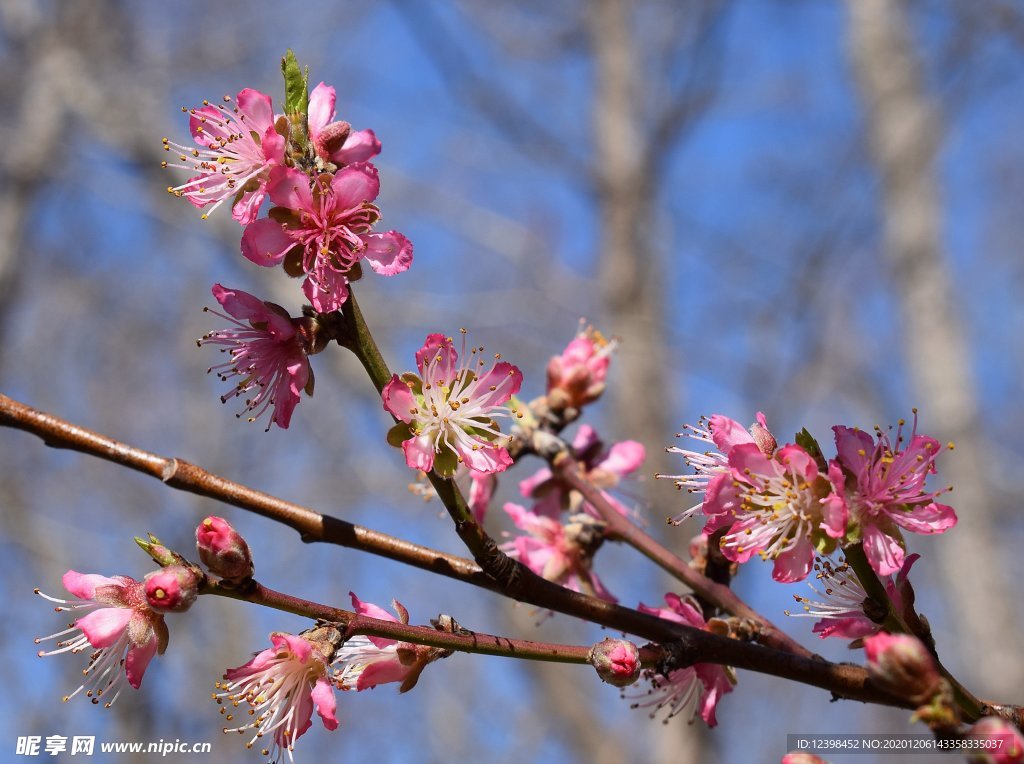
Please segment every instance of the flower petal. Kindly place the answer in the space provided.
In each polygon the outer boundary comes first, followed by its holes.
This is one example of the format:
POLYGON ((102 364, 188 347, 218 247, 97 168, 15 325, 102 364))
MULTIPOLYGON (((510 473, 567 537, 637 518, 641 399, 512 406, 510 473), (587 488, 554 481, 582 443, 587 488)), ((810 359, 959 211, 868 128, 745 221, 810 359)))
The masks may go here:
POLYGON ((283 260, 285 255, 296 243, 279 223, 269 217, 254 221, 246 226, 241 242, 241 252, 248 259, 258 265, 268 267, 277 265, 283 260))
POLYGON ((125 631, 135 611, 130 608, 116 607, 98 609, 79 619, 75 622, 75 626, 82 631, 93 647, 98 648, 108 647, 117 642, 125 631))
POLYGON ((335 730, 339 725, 336 715, 336 701, 332 684, 322 677, 317 680, 310 697, 316 708, 318 714, 327 730, 335 730))
POLYGON ((403 272, 411 266, 413 258, 413 245, 405 236, 395 230, 384 233, 377 233, 367 234, 360 237, 365 245, 364 258, 379 275, 390 276, 403 272))
POLYGON ((316 139, 322 129, 334 120, 336 105, 336 92, 334 87, 326 85, 324 82, 320 82, 309 95, 308 110, 307 114, 309 134, 311 138, 316 139))
POLYGON ((158 641, 155 636, 143 645, 137 645, 128 650, 125 660, 125 671, 129 684, 136 689, 140 687, 144 674, 151 660, 157 652, 158 641))

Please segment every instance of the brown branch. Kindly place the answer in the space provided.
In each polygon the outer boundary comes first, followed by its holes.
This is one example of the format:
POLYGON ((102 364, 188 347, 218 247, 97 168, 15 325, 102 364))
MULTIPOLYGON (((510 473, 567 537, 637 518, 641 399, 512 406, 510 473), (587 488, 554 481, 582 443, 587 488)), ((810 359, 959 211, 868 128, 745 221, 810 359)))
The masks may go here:
MULTIPOLYGON (((299 598, 271 589, 253 581, 241 589, 221 585, 219 581, 208 580, 200 592, 244 601, 311 618, 340 624, 345 628, 346 636, 368 635, 463 652, 498 656, 529 660, 582 664, 589 663, 590 647, 520 640, 474 632, 455 625, 454 631, 443 631, 429 627, 412 625, 378 619, 299 598)), ((654 665, 663 655, 664 651, 659 648, 643 648, 641 662, 646 665, 654 665)))
MULTIPOLYGON (((360 528, 237 484, 182 461, 158 456, 70 423, 0 394, 0 425, 23 430, 41 438, 48 446, 75 450, 157 477, 168 485, 239 506, 293 527, 308 541, 342 542, 327 535, 328 519, 351 529, 353 547, 494 590, 499 586, 468 561, 360 528)), ((524 577, 515 591, 516 598, 661 643, 675 643, 685 660, 734 666, 822 688, 839 697, 913 709, 915 704, 875 686, 864 668, 850 664, 833 664, 825 660, 731 639, 592 598, 551 584, 524 568, 524 577)), ((276 601, 286 610, 316 618, 334 618, 340 611, 303 606, 299 599, 276 601)), ((1011 706, 998 706, 1004 714, 1010 713, 1011 706)))
POLYGON ((296 530, 304 542, 330 543, 367 552, 470 584, 497 591, 494 581, 470 560, 396 538, 284 500, 227 479, 181 459, 161 456, 118 441, 33 408, 0 394, 0 424, 29 432, 41 438, 48 446, 79 451, 155 477, 171 487, 217 500, 274 520, 296 530))

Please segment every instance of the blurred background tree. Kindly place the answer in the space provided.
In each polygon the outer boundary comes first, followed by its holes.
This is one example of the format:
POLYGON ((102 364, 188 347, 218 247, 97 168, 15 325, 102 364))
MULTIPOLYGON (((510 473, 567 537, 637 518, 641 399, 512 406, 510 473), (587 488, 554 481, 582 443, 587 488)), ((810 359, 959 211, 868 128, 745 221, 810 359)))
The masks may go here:
MULTIPOLYGON (((626 490, 649 526, 681 552, 698 528, 661 528, 680 500, 669 485, 651 480, 681 423, 718 410, 744 422, 763 409, 780 439, 805 424, 826 441, 830 424, 885 425, 920 405, 924 432, 958 443, 939 479, 952 482, 961 525, 955 533, 910 542, 924 557, 914 579, 936 584, 922 599, 946 663, 982 695, 1022 702, 1017 615, 1012 603, 1022 454, 1020 264, 1024 154, 1021 148, 1024 12, 1012 2, 701 0, 409 3, 175 3, 172 10, 114 0, 78 3, 0 0, 0 364, 0 390, 43 409, 151 450, 182 456, 239 481, 381 530, 458 552, 448 519, 408 491, 409 474, 381 436, 387 420, 360 369, 341 352, 317 357, 317 397, 300 407, 286 432, 238 422, 217 401, 222 385, 201 373, 214 361, 192 341, 212 326, 200 311, 215 280, 265 295, 296 311, 300 291, 238 257, 239 228, 223 213, 207 221, 164 189, 182 179, 160 170, 160 137, 186 138, 180 107, 252 86, 281 99, 276 60, 287 46, 339 92, 339 116, 379 134, 384 226, 404 231, 416 244, 415 267, 401 278, 360 282, 361 302, 393 366, 405 367, 426 333, 460 328, 524 369, 527 397, 543 391, 543 364, 571 338, 581 315, 623 341, 597 425, 609 439, 635 438, 649 451, 645 476, 626 490)), ((601 632, 344 550, 308 548, 267 521, 166 490, 137 475, 27 442, 23 434, 1 431, 2 571, 15 610, 0 628, 19 693, 5 694, 4 741, 22 734, 97 734, 101 739, 210 740, 223 760, 252 761, 239 739, 223 736, 208 692, 225 667, 241 664, 275 629, 300 630, 302 620, 217 601, 170 620, 171 646, 140 691, 105 713, 85 703, 59 704, 79 666, 35 659, 30 638, 57 630, 52 612, 27 598, 34 585, 55 594, 66 568, 141 576, 149 567, 130 551, 132 536, 148 530, 184 550, 203 515, 224 513, 251 539, 261 580, 315 599, 343 603, 350 588, 369 601, 403 600, 419 623, 444 611, 472 629, 532 635, 585 642, 601 632)), ((414 692, 398 698, 389 688, 339 699, 340 734, 309 733, 298 752, 303 759, 373 751, 384 760, 678 761, 778 761, 788 732, 906 731, 906 713, 829 702, 824 693, 746 674, 719 709, 720 728, 704 736, 678 719, 663 727, 580 669, 457 656, 430 669, 414 692)), ((626 604, 659 602, 668 584, 626 550, 605 547, 596 562, 603 579, 626 604)), ((775 621, 803 588, 771 584, 767 568, 752 562, 735 586, 775 621)), ((844 646, 816 642, 806 621, 789 621, 787 630, 832 659, 847 657, 844 646)), ((502 529, 500 504, 533 469, 526 463, 503 479, 489 527, 502 529)))

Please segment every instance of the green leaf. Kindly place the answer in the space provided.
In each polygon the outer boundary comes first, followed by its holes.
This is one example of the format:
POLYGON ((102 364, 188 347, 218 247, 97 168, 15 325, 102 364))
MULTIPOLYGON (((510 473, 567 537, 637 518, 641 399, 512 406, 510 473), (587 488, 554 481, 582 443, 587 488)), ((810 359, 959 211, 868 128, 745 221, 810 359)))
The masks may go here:
POLYGON ((292 50, 288 49, 282 60, 282 71, 285 82, 285 113, 290 116, 298 114, 306 115, 308 110, 308 67, 304 70, 300 67, 292 50))
POLYGON ((828 465, 819 444, 806 428, 804 428, 795 435, 795 443, 801 447, 810 454, 815 461, 819 469, 823 473, 827 473, 828 465))

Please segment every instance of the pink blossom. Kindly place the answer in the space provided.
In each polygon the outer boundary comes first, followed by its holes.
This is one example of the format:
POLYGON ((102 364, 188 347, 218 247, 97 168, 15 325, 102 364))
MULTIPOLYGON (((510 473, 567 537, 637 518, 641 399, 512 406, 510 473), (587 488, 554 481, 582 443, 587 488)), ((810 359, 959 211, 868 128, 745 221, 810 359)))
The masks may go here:
POLYGON ((969 764, 1022 764, 1024 760, 1024 737, 1016 726, 1007 720, 994 716, 984 716, 971 727, 967 739, 981 742, 982 746, 970 751, 967 760, 969 764))
POLYGON ((905 552, 901 529, 926 534, 945 532, 956 524, 957 518, 953 508, 934 501, 944 490, 932 491, 925 488, 926 477, 935 471, 935 461, 941 449, 938 440, 917 434, 917 413, 908 443, 903 434, 904 421, 899 421, 894 445, 887 434, 877 428, 875 440, 866 432, 842 426, 834 427, 838 461, 833 481, 859 531, 868 561, 879 576, 898 572, 904 563, 905 552))
POLYGON ((310 92, 308 114, 308 128, 310 138, 319 157, 339 167, 368 161, 381 152, 381 145, 372 130, 351 131, 348 122, 334 122, 335 114, 336 90, 322 82, 310 92))
MULTIPOLYGON (((594 429, 589 425, 583 424, 573 440, 573 448, 585 471, 584 478, 592 485, 600 490, 605 499, 624 515, 629 514, 629 510, 608 491, 619 485, 622 480, 639 469, 645 458, 645 448, 637 441, 622 441, 614 444, 607 450, 594 429)), ((556 519, 562 510, 573 512, 584 511, 597 517, 597 511, 576 492, 570 490, 554 477, 549 468, 541 468, 532 476, 520 482, 519 489, 523 496, 535 500, 533 511, 556 519)))
POLYGON ((169 639, 163 616, 149 608, 142 583, 126 576, 107 577, 96 574, 81 574, 70 569, 62 578, 64 586, 76 599, 58 599, 35 591, 44 599, 58 604, 57 612, 93 609, 90 613, 76 620, 72 626, 49 636, 35 639, 36 644, 52 639, 58 639, 55 650, 38 652, 41 657, 69 652, 78 653, 91 647, 96 649, 83 673, 87 680, 69 695, 64 697, 65 701, 83 691, 95 704, 105 699, 104 707, 110 707, 120 694, 125 678, 131 687, 138 689, 149 663, 155 654, 164 652, 169 639))
MULTIPOLYGON (((716 726, 716 707, 723 695, 731 692, 735 681, 730 668, 712 664, 698 663, 691 666, 670 670, 667 676, 651 669, 645 671, 645 677, 651 682, 651 688, 646 695, 625 695, 638 700, 631 707, 654 707, 650 714, 652 719, 660 709, 668 707, 669 713, 665 720, 685 711, 691 724, 698 712, 710 728, 716 726)), ((665 596, 666 608, 655 608, 640 604, 638 610, 666 620, 705 630, 706 623, 699 609, 693 601, 668 592, 665 596)))
MULTIPOLYGON (((201 217, 205 218, 226 200, 231 199, 233 217, 243 226, 255 220, 265 195, 271 169, 284 163, 285 137, 277 131, 270 97, 253 89, 244 89, 237 94, 237 106, 233 108, 205 101, 201 108, 189 110, 192 137, 199 148, 191 148, 163 139, 164 150, 177 152, 180 164, 172 165, 197 174, 180 186, 167 188, 169 192, 185 197, 198 208, 214 205, 201 217)), ((225 102, 230 102, 230 97, 225 96, 225 102)))
POLYGON ((355 265, 364 258, 378 274, 390 276, 408 269, 412 261, 412 244, 398 232, 373 233, 372 228, 380 218, 380 211, 373 203, 380 191, 376 168, 368 164, 348 165, 334 174, 322 173, 312 180, 303 172, 295 168, 277 167, 271 172, 268 192, 274 205, 269 217, 252 222, 246 227, 241 244, 243 256, 259 265, 272 266, 285 262, 286 269, 293 267, 285 255, 295 251, 294 271, 305 272, 304 293, 318 312, 336 311, 347 300, 349 278, 355 265))
POLYGON ((567 407, 579 408, 597 399, 603 392, 612 354, 616 347, 616 341, 607 339, 593 327, 583 328, 582 324, 576 335, 560 355, 551 358, 547 367, 547 390, 549 407, 558 411, 567 407))
POLYGON ((502 549, 541 577, 576 591, 587 593, 610 602, 618 601, 610 593, 591 569, 593 555, 604 537, 586 514, 571 517, 567 527, 548 516, 536 514, 515 503, 506 503, 503 508, 519 529, 528 533, 502 545, 502 549))
POLYGON ((515 415, 506 405, 519 390, 523 376, 516 366, 501 360, 485 371, 481 348, 473 348, 467 353, 463 329, 461 364, 451 338, 440 334, 429 334, 423 346, 416 354, 418 374, 394 375, 382 392, 383 407, 400 421, 388 434, 388 442, 396 446, 401 443, 409 468, 429 472, 432 468, 445 477, 454 477, 458 465, 464 463, 470 470, 488 474, 504 471, 512 462, 496 419, 509 418, 515 415))
POLYGON ((244 411, 250 412, 249 421, 254 421, 272 407, 271 423, 287 428, 302 391, 311 396, 313 388, 313 375, 307 356, 313 350, 309 330, 312 324, 306 319, 292 320, 280 306, 261 300, 242 290, 230 290, 216 283, 211 291, 228 315, 214 311, 208 311, 232 323, 231 327, 209 333, 199 340, 200 345, 210 344, 223 346, 222 351, 230 353, 230 360, 210 368, 223 381, 239 376, 237 384, 221 398, 222 402, 255 391, 253 396, 245 399, 244 411))
POLYGON ((767 457, 774 453, 776 444, 774 438, 768 429, 764 413, 757 412, 755 424, 747 431, 736 421, 719 414, 700 418, 698 425, 684 425, 684 432, 677 434, 677 438, 687 436, 692 439, 712 446, 714 450, 695 451, 678 447, 670 447, 666 451, 682 455, 687 467, 693 470, 692 474, 669 475, 657 474, 656 478, 674 480, 677 489, 701 496, 702 500, 669 519, 670 523, 677 525, 699 514, 721 514, 724 508, 720 503, 729 493, 725 490, 730 481, 728 458, 733 448, 738 445, 753 444, 767 457))
MULTIPOLYGON (((880 632, 882 627, 879 621, 885 617, 882 607, 888 607, 888 603, 875 603, 869 597, 851 566, 841 557, 838 564, 827 558, 817 558, 814 567, 818 587, 809 582, 810 588, 822 599, 817 601, 795 594, 794 599, 803 607, 804 613, 785 613, 795 617, 814 617, 819 619, 811 629, 822 638, 837 637, 854 640, 880 632), (878 608, 879 612, 873 614, 877 620, 873 620, 866 611, 866 607, 878 608)), ((913 563, 921 556, 914 554, 908 556, 900 572, 894 577, 888 577, 883 581, 893 609, 899 614, 903 608, 903 592, 909 588, 908 574, 913 563)))
POLYGON ((329 675, 329 665, 335 649, 331 641, 315 638, 331 629, 321 627, 301 636, 277 632, 270 635, 273 647, 263 650, 242 666, 226 671, 223 682, 217 682, 218 693, 214 697, 218 704, 228 703, 221 711, 227 721, 233 721, 232 709, 247 704, 251 709, 248 723, 232 728, 224 727, 224 733, 255 731, 246 747, 252 747, 258 739, 273 734, 273 746, 263 754, 277 761, 285 750, 290 758, 296 742, 311 726, 314 707, 327 730, 335 730, 338 726, 333 685, 329 675))
POLYGON ((704 532, 729 527, 721 542, 722 553, 731 561, 743 563, 755 554, 774 561, 773 578, 781 583, 802 580, 810 572, 816 548, 833 549, 846 530, 845 508, 832 501, 830 481, 819 474, 815 460, 801 446, 786 445, 770 457, 761 452, 755 443, 735 445, 729 452, 730 482, 723 485, 713 507, 705 500, 704 513, 710 517, 704 532))
MULTIPOLYGON (((399 692, 403 693, 413 689, 426 665, 441 657, 446 657, 450 652, 436 648, 380 637, 359 635, 349 638, 339 650, 335 660, 336 675, 342 688, 360 691, 373 688, 382 684, 400 682, 399 692)), ((398 618, 377 605, 361 601, 354 593, 350 592, 353 608, 356 613, 380 620, 396 623, 409 624, 409 613, 397 600, 392 603, 398 618)))

